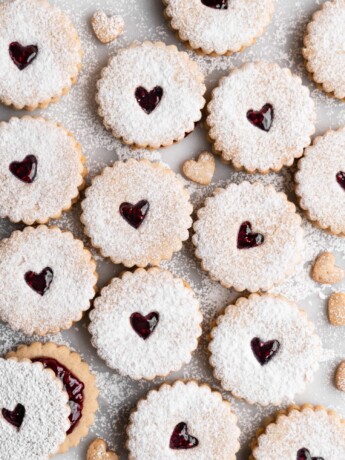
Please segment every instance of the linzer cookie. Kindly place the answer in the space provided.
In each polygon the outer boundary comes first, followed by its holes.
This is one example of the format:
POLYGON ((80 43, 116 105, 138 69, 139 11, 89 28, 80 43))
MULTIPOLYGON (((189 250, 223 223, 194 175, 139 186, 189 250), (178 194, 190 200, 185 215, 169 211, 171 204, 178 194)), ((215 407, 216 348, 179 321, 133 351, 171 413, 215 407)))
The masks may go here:
POLYGON ((89 367, 81 358, 79 354, 70 350, 64 346, 59 346, 54 343, 40 343, 36 342, 29 346, 23 345, 19 346, 15 351, 8 353, 7 358, 16 358, 19 360, 29 360, 41 363, 45 369, 50 369, 61 381, 68 395, 68 399, 71 410, 69 417, 70 425, 67 431, 67 435, 66 439, 59 449, 59 453, 64 453, 71 447, 78 445, 81 439, 87 435, 90 427, 94 421, 94 415, 98 407, 97 399, 98 393, 95 377, 91 373, 89 367))
POLYGON ((44 335, 50 333, 56 333, 63 329, 68 329, 72 323, 81 319, 83 312, 90 308, 90 302, 95 294, 95 286, 97 281, 96 266, 89 251, 85 249, 81 241, 74 238, 70 232, 44 226, 40 226, 36 228, 28 227, 21 231, 14 231, 9 239, 2 240, 0 247, 0 319, 8 323, 14 330, 20 330, 29 335, 35 334, 44 335))
POLYGON ((145 148, 158 148, 162 146, 168 146, 183 139, 185 135, 193 130, 196 122, 201 119, 201 110, 205 104, 204 95, 205 91, 204 78, 197 64, 188 57, 187 53, 179 52, 175 46, 167 46, 160 42, 155 43, 145 42, 141 45, 134 44, 128 48, 120 50, 110 61, 108 65, 102 72, 102 76, 97 85, 98 91, 96 99, 99 105, 99 113, 108 129, 112 131, 113 135, 127 144, 145 148))
POLYGON ((237 419, 232 410, 230 404, 222 399, 220 393, 212 391, 207 385, 192 381, 187 383, 178 380, 172 385, 164 384, 157 390, 150 391, 145 399, 139 401, 136 409, 131 415, 129 425, 127 429, 128 439, 127 445, 130 460, 170 460, 184 458, 191 460, 235 460, 236 453, 239 449, 239 440, 240 431, 236 424, 237 419))
POLYGON ((328 131, 325 135, 318 137, 314 140, 313 145, 306 149, 304 157, 299 162, 298 167, 299 169, 295 176, 296 184, 296 192, 300 200, 300 205, 305 212, 308 218, 317 226, 333 234, 345 236, 345 159, 344 155, 345 143, 345 129, 344 127, 336 131, 328 131))
POLYGON ((60 444, 64 442, 70 424, 68 418, 70 411, 68 404, 67 394, 63 389, 62 383, 55 377, 54 373, 48 370, 44 370, 42 364, 33 364, 28 361, 22 362, 11 359, 0 359, 0 459, 47 460, 58 451, 60 444))
POLYGON ((216 189, 213 197, 206 199, 205 206, 198 211, 198 218, 194 225, 195 233, 193 237, 193 241, 196 248, 196 255, 201 261, 203 269, 207 271, 212 279, 217 280, 226 288, 234 287, 237 291, 247 290, 253 292, 266 291, 283 281, 286 277, 295 272, 296 266, 300 261, 303 247, 303 231, 301 225, 301 218, 297 215, 295 206, 287 200, 286 194, 276 192, 272 186, 265 186, 260 183, 251 184, 243 181, 240 185, 232 184, 225 189, 216 189))
POLYGON ((219 317, 215 326, 211 332, 211 341, 209 347, 211 353, 210 362, 214 369, 214 375, 220 381, 224 389, 232 392, 234 396, 245 400, 251 404, 257 403, 264 406, 271 404, 278 405, 283 401, 292 400, 296 393, 301 393, 308 382, 312 380, 314 373, 318 368, 321 355, 321 342, 316 334, 314 325, 308 321, 305 312, 298 309, 297 305, 280 296, 252 294, 249 298, 240 298, 235 305, 228 306, 224 314, 219 317))
POLYGON ((321 406, 312 406, 307 404, 300 407, 296 406, 291 406, 287 410, 278 412, 274 423, 269 422, 264 429, 258 431, 257 438, 253 443, 251 460, 263 460, 280 458, 286 460, 341 460, 345 458, 345 421, 341 419, 336 413, 321 406))
POLYGON ((11 105, 18 109, 33 110, 38 107, 45 108, 49 103, 57 101, 60 97, 68 92, 77 79, 78 74, 81 68, 82 56, 81 44, 77 32, 68 16, 55 5, 51 5, 45 0, 13 0, 0 3, 0 101, 7 105, 11 105))
POLYGON ((202 316, 199 309, 199 303, 190 287, 180 279, 174 278, 170 272, 157 268, 152 268, 148 270, 138 269, 134 273, 126 272, 119 278, 114 278, 110 284, 102 290, 101 296, 96 299, 94 309, 90 314, 91 322, 89 329, 92 335, 92 343, 96 348, 101 358, 105 360, 108 366, 115 369, 123 375, 128 375, 134 379, 152 379, 157 376, 165 376, 170 372, 179 370, 183 364, 190 362, 192 352, 196 349, 201 331, 202 316))
POLYGON ((176 31, 179 38, 194 50, 203 54, 216 55, 230 54, 241 51, 251 45, 263 34, 269 23, 274 9, 274 0, 265 0, 258 2, 253 0, 162 0, 166 6, 165 13, 172 29, 176 31))
POLYGON ((85 160, 81 151, 81 147, 70 133, 56 123, 39 118, 25 117, 21 119, 13 117, 8 123, 4 122, 0 123, 0 218, 8 217, 13 222, 22 221, 28 225, 35 223, 46 223, 49 218, 59 218, 63 210, 68 210, 72 206, 72 202, 76 200, 83 185, 86 172, 83 164, 85 160))
POLYGON ((291 166, 295 159, 302 156, 304 148, 310 144, 312 135, 315 130, 315 107, 308 88, 302 85, 301 79, 285 68, 281 68, 277 64, 264 62, 248 63, 238 69, 233 70, 227 77, 222 78, 217 88, 213 91, 211 100, 208 106, 209 115, 207 119, 207 124, 209 128, 209 137, 213 142, 214 151, 219 154, 224 162, 231 163, 238 170, 244 169, 251 173, 255 172, 266 173, 270 171, 278 171, 284 166, 291 166))
POLYGON ((183 241, 187 240, 189 236, 188 230, 192 223, 191 217, 192 209, 189 199, 189 194, 185 189, 182 182, 172 170, 158 163, 152 163, 147 160, 136 160, 132 159, 126 162, 116 162, 114 166, 105 168, 102 173, 93 180, 91 187, 86 190, 86 198, 82 203, 83 212, 81 219, 85 226, 85 232, 91 239, 94 246, 100 248, 104 257, 110 257, 114 263, 123 263, 126 267, 156 265, 162 260, 171 259, 173 252, 181 249, 183 241))
POLYGON ((345 0, 334 0, 332 1, 327 1, 322 5, 321 9, 315 12, 310 23, 308 24, 304 42, 303 54, 306 61, 306 67, 314 81, 326 92, 339 99, 345 99, 345 49, 343 35, 343 26, 345 19, 345 0))

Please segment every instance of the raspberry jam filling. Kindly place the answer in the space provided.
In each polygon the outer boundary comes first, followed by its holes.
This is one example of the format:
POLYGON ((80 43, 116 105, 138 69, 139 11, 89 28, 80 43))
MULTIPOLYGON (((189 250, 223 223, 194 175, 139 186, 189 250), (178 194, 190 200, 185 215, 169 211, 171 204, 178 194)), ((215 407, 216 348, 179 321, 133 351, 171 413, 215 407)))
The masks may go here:
POLYGON ((19 430, 23 422, 25 415, 25 407, 21 404, 17 404, 13 411, 3 408, 2 411, 2 415, 7 422, 14 426, 19 430))
POLYGON ((9 46, 9 53, 12 60, 19 70, 24 70, 28 65, 32 63, 37 56, 38 52, 38 47, 35 45, 23 46, 17 42, 12 42, 9 46))
POLYGON ((37 158, 33 155, 27 155, 23 161, 15 161, 9 164, 9 169, 14 176, 20 180, 25 183, 30 184, 35 180, 37 172, 37 158))
POLYGON ((48 291, 53 280, 54 275, 53 270, 49 267, 47 267, 38 274, 32 271, 28 271, 24 276, 26 283, 36 292, 42 296, 48 291))
POLYGON ((309 450, 305 448, 301 448, 297 453, 297 455, 296 460, 325 460, 321 457, 312 457, 309 450))
POLYGON ((82 416, 84 401, 84 389, 85 385, 68 369, 55 359, 46 357, 40 357, 32 359, 32 362, 41 362, 45 368, 51 369, 62 382, 69 398, 69 403, 71 411, 69 418, 71 424, 69 430, 67 431, 67 435, 71 434, 74 430, 82 416))
POLYGON ((339 171, 336 175, 336 179, 339 185, 345 190, 345 172, 341 171, 339 171))
POLYGON ((159 320, 159 314, 156 312, 152 312, 145 316, 142 315, 138 312, 136 312, 131 315, 130 320, 131 325, 133 329, 139 336, 145 340, 149 338, 154 331, 158 324, 159 320))
POLYGON ((247 117, 248 121, 258 128, 266 132, 270 130, 273 122, 274 116, 274 110, 271 104, 267 103, 262 107, 260 111, 250 110, 247 113, 247 117))
POLYGON ((252 226, 250 222, 246 221, 241 224, 238 235, 237 245, 238 249, 247 249, 259 246, 264 243, 264 236, 259 233, 252 233, 252 226))
POLYGON ((199 443, 198 439, 188 433, 188 428, 186 423, 182 422, 175 427, 171 436, 170 441, 170 449, 179 450, 184 450, 193 448, 197 447, 199 443))
POLYGON ((228 9, 228 0, 201 0, 201 3, 206 6, 215 9, 228 9))
POLYGON ((278 340, 273 340, 265 342, 261 341, 258 337, 252 339, 251 346, 253 353, 255 357, 259 362, 262 366, 268 363, 280 349, 280 344, 278 340))
POLYGON ((136 229, 138 229, 141 225, 145 219, 149 211, 150 206, 148 200, 142 200, 134 205, 130 203, 126 202, 121 204, 119 210, 121 215, 130 225, 136 229))
POLYGON ((147 115, 151 114, 156 108, 160 102, 163 96, 163 87, 157 86, 150 91, 147 91, 144 87, 140 87, 136 88, 135 95, 137 101, 140 106, 147 115))

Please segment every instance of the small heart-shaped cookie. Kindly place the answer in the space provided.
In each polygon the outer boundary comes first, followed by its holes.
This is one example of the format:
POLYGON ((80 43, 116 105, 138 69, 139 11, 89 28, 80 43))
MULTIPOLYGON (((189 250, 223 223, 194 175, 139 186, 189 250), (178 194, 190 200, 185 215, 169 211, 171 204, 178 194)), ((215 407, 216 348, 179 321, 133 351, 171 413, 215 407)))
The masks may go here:
POLYGON ((119 458, 114 452, 110 451, 107 450, 107 445, 105 441, 101 439, 95 439, 90 445, 87 451, 87 453, 86 460, 119 460, 119 458))
POLYGON ((339 326, 345 326, 345 293, 333 293, 330 297, 328 301, 328 312, 329 320, 332 325, 339 326))
POLYGON ((215 170, 215 160, 213 155, 207 152, 202 152, 199 156, 197 160, 189 160, 185 162, 182 169, 185 176, 189 179, 201 185, 208 185, 211 183, 215 170))
POLYGON ((335 265, 335 256, 329 252, 325 252, 318 256, 313 266, 311 275, 314 281, 323 284, 335 284, 340 282, 344 277, 344 271, 340 268, 335 265))
POLYGON ((124 19, 120 16, 107 16, 105 12, 101 11, 96 11, 92 18, 92 26, 95 34, 101 43, 107 44, 113 41, 124 32, 125 26, 124 19))
POLYGON ((335 382, 337 389, 343 392, 345 392, 345 361, 344 361, 338 366, 335 377, 335 382))

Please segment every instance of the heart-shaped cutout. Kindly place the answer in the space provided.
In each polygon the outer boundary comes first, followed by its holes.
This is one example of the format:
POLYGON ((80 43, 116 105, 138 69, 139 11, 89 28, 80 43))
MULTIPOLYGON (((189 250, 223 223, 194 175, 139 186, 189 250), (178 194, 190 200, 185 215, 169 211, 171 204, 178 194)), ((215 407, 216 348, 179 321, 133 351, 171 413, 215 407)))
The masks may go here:
POLYGON ((95 34, 101 43, 107 44, 110 43, 116 39, 124 32, 125 26, 124 19, 120 16, 107 16, 104 11, 96 11, 92 18, 92 26, 95 34))
POLYGON ((36 273, 32 271, 28 271, 24 276, 26 283, 36 292, 42 296, 48 291, 53 280, 54 275, 53 270, 49 267, 47 267, 40 272, 41 273, 36 273))
POLYGON ((95 439, 89 446, 87 451, 86 460, 119 460, 118 456, 113 452, 108 450, 107 449, 107 445, 105 441, 101 439, 95 439))
POLYGON ((143 87, 139 86, 141 87, 136 88, 135 95, 137 101, 140 106, 147 115, 151 114, 156 108, 160 102, 163 96, 163 87, 157 86, 149 91, 143 87))
POLYGON ((278 352, 280 348, 280 344, 278 340, 272 340, 264 342, 260 340, 261 339, 257 337, 252 339, 251 346, 253 353, 255 357, 262 366, 268 363, 278 352))
POLYGON ((228 0, 201 0, 201 3, 206 6, 215 9, 219 9, 221 10, 228 9, 228 0))
POLYGON ((198 439, 188 433, 188 428, 186 423, 182 422, 177 424, 172 433, 170 440, 170 449, 181 450, 185 450, 197 447, 199 443, 198 439))
POLYGON ((145 316, 142 315, 138 312, 136 312, 131 315, 130 320, 131 325, 133 329, 141 338, 145 340, 149 338, 154 331, 158 324, 159 320, 159 314, 156 312, 152 312, 145 316))
POLYGON ((21 404, 17 404, 13 411, 3 408, 2 411, 2 415, 7 422, 19 429, 20 429, 21 426, 23 422, 25 415, 25 407, 21 404))
POLYGON ((256 127, 266 132, 270 130, 273 122, 274 116, 274 110, 272 104, 266 104, 258 111, 252 110, 252 109, 247 112, 247 118, 250 123, 256 127))
POLYGON ((250 222, 246 221, 241 224, 238 235, 237 245, 238 249, 248 249, 262 245, 264 242, 264 236, 259 233, 252 233, 252 226, 250 222))
POLYGON ((38 47, 35 45, 24 46, 17 42, 12 42, 9 46, 9 53, 12 60, 19 70, 23 70, 30 64, 34 61, 37 56, 38 52, 38 47))
POLYGON ((334 284, 338 283, 343 280, 345 275, 344 271, 340 268, 336 266, 335 256, 331 252, 326 252, 319 255, 315 261, 312 270, 311 275, 313 280, 319 283, 324 284, 334 284))
POLYGON ((345 326, 345 293, 333 293, 330 297, 328 301, 328 315, 330 323, 335 326, 345 326))
POLYGON ((345 172, 341 171, 339 171, 336 175, 336 179, 339 185, 345 190, 345 172))
POLYGON ((309 450, 305 448, 301 448, 297 453, 297 455, 296 460, 324 460, 323 458, 319 457, 312 457, 309 450))
POLYGON ((150 206, 148 200, 141 200, 135 205, 131 203, 125 202, 121 204, 119 210, 122 217, 126 220, 128 224, 137 229, 141 226, 145 219, 149 211, 150 206))
POLYGON ((18 179, 25 183, 30 184, 35 180, 37 172, 37 158, 33 155, 28 155, 21 161, 15 161, 9 164, 9 168, 12 174, 18 179))
POLYGON ((191 180, 199 184, 204 185, 208 185, 211 183, 215 170, 215 160, 213 155, 207 152, 202 152, 199 156, 197 160, 189 160, 184 163, 183 168, 183 172, 186 177, 191 180))

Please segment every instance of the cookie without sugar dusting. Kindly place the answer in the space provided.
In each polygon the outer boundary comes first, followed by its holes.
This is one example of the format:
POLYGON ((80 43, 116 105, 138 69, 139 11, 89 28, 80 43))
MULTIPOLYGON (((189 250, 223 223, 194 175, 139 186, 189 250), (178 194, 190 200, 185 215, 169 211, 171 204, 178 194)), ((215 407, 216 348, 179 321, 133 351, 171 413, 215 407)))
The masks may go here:
POLYGON ((87 451, 86 460, 118 460, 119 458, 116 454, 115 452, 109 451, 107 447, 107 443, 102 439, 96 439, 90 444, 87 451))
POLYGON ((344 361, 340 363, 336 371, 335 379, 335 383, 338 390, 344 392, 345 392, 345 361, 344 361))
POLYGON ((318 256, 312 268, 311 275, 314 281, 323 284, 335 284, 341 282, 345 275, 344 270, 336 266, 336 260, 334 254, 329 252, 325 252, 318 256))
POLYGON ((328 315, 330 323, 336 326, 345 326, 345 293, 333 293, 330 297, 328 301, 328 315))
POLYGON ((207 152, 203 152, 198 156, 197 160, 190 160, 186 161, 183 165, 183 172, 186 177, 191 180, 201 185, 209 185, 212 181, 213 176, 215 171, 215 160, 213 155, 207 152))

